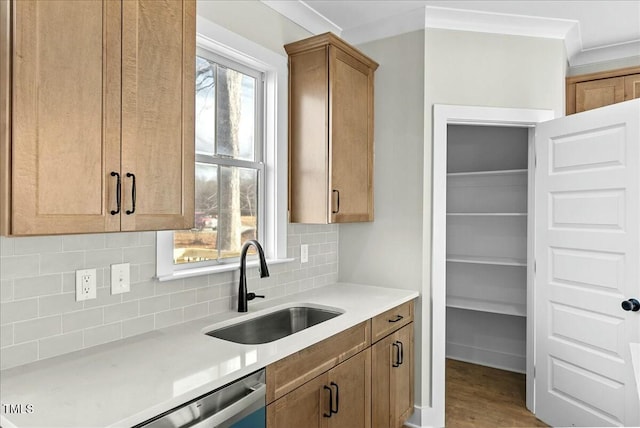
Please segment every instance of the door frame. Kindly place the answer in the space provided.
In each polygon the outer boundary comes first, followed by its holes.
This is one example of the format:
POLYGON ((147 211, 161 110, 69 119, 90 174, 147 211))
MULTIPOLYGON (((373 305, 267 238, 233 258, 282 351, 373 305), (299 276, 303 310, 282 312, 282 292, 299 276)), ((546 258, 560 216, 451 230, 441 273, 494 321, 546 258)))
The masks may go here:
POLYGON ((448 105, 435 104, 433 108, 433 160, 432 205, 431 291, 432 305, 432 371, 432 406, 439 426, 444 426, 445 418, 446 299, 446 240, 447 124, 468 125, 522 127, 529 128, 528 214, 527 225, 527 348, 526 353, 527 367, 526 371, 527 387, 526 400, 528 409, 535 413, 534 393, 535 319, 533 287, 534 251, 534 222, 533 215, 535 148, 534 139, 535 125, 540 122, 554 119, 556 113, 552 110, 448 105))

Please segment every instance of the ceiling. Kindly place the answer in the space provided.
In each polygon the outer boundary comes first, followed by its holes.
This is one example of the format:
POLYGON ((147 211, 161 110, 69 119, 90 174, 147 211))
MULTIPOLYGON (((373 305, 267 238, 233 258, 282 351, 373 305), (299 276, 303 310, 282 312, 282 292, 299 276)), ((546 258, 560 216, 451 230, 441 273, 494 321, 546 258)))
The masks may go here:
POLYGON ((568 1, 538 0, 461 1, 455 0, 314 0, 285 0, 281 1, 263 0, 263 2, 313 33, 332 31, 353 44, 365 42, 423 28, 442 28, 564 39, 570 65, 581 65, 636 56, 640 56, 640 0, 615 1, 573 0, 568 1))

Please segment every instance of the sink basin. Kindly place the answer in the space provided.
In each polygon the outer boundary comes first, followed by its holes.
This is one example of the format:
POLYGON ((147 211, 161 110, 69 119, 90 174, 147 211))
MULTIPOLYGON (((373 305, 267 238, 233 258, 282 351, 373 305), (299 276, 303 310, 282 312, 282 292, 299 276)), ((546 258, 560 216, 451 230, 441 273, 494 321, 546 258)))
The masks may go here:
POLYGON ((311 307, 292 307, 273 312, 256 318, 207 332, 207 335, 236 343, 247 344, 261 344, 271 342, 282 338, 333 318, 342 313, 330 310, 311 307))

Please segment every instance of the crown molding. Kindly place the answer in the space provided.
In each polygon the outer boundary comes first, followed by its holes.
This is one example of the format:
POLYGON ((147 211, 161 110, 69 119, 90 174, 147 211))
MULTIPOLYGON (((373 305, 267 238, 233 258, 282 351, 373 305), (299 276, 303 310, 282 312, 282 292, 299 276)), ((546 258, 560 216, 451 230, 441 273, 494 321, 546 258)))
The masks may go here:
POLYGON ((622 58, 640 57, 640 40, 621 44, 583 50, 579 21, 573 20, 506 14, 441 7, 425 6, 358 27, 343 30, 300 0, 292 1, 260 0, 315 35, 330 31, 353 44, 361 44, 427 28, 431 28, 546 38, 563 40, 569 65, 573 67, 588 64, 618 60, 622 58))
POLYGON ((331 32, 339 36, 342 34, 342 28, 326 18, 308 5, 304 1, 298 0, 294 1, 288 0, 261 0, 262 3, 271 8, 313 34, 321 34, 327 32, 331 32))

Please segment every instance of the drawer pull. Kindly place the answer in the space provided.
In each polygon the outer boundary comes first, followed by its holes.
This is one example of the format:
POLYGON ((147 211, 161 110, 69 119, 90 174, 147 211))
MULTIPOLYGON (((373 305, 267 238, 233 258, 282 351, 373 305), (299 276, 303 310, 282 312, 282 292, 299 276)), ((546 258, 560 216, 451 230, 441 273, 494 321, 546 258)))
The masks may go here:
POLYGON ((330 409, 331 413, 336 414, 339 412, 339 385, 331 381, 330 386, 335 386, 336 390, 335 397, 335 405, 336 403, 335 410, 332 408, 330 409))
POLYGON ((333 404, 333 390, 329 387, 325 385, 324 384, 324 389, 329 391, 329 413, 324 413, 323 416, 329 418, 332 416, 333 412, 332 408, 333 404))
POLYGON ((120 213, 121 205, 121 181, 120 174, 114 171, 112 171, 110 175, 115 177, 117 178, 116 189, 116 198, 117 206, 116 210, 111 210, 109 214, 114 215, 120 213))
POLYGON ((393 323, 395 323, 403 319, 404 317, 401 315, 397 315, 395 319, 389 319, 388 322, 393 323))
POLYGON ((136 207, 136 179, 134 174, 129 172, 127 172, 126 176, 132 178, 132 189, 131 193, 132 205, 132 209, 130 210, 126 210, 126 214, 129 215, 135 213, 136 207))
POLYGON ((395 353, 396 361, 392 363, 392 367, 396 368, 402 365, 404 361, 403 344, 401 341, 395 341, 392 345, 395 350, 395 353))

